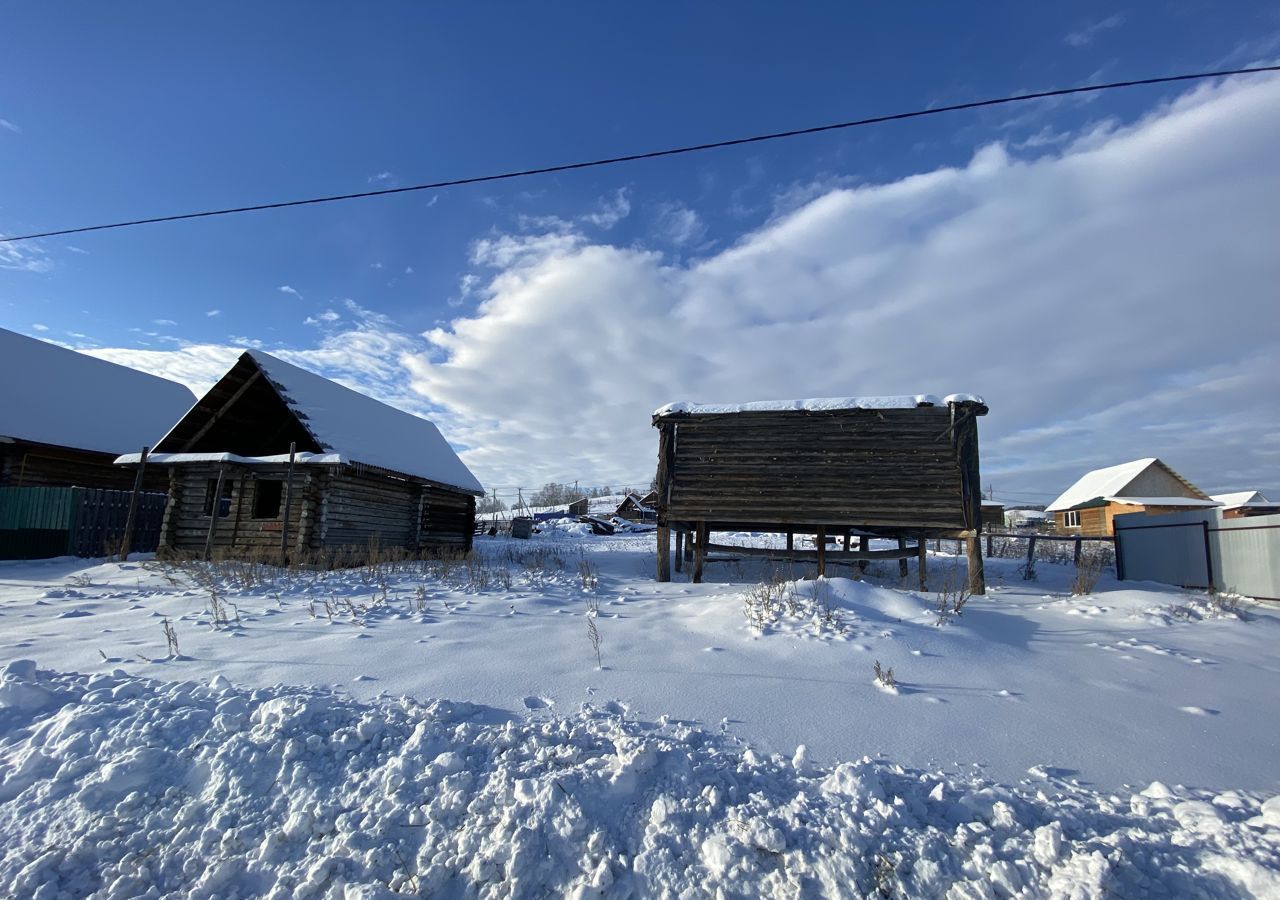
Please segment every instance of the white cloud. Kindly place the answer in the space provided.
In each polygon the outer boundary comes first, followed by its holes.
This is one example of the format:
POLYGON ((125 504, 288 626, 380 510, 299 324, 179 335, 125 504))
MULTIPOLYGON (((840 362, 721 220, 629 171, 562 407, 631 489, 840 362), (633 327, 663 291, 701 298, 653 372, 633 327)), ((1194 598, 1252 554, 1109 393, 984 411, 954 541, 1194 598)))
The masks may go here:
POLYGON ((18 125, 11 121, 4 118, 0 118, 0 128, 17 134, 21 134, 22 130, 18 125))
POLYGON ((1126 20, 1125 15, 1117 13, 1100 20, 1089 23, 1081 28, 1067 34, 1064 38, 1064 43, 1075 48, 1082 48, 1091 44, 1099 33, 1120 27, 1126 20))
POLYGON ((38 332, 45 332, 49 330, 49 326, 39 323, 33 323, 31 327, 34 330, 38 332))
POLYGON ((291 295, 299 299, 303 299, 299 291, 289 285, 281 285, 278 289, 279 292, 291 295))
POLYGON ((53 270, 53 263, 45 251, 32 241, 21 243, 0 243, 0 269, 26 272, 40 274, 53 270))
POLYGON ((668 204, 660 210, 657 224, 659 232, 668 241, 677 246, 683 246, 700 241, 706 233, 706 226, 695 211, 680 204, 668 204))
POLYGON ((582 234, 491 235, 473 246, 473 261, 494 269, 475 312, 428 333, 433 350, 409 358, 416 389, 449 412, 446 422, 483 478, 522 484, 571 474, 589 480, 652 470, 656 443, 648 413, 663 402, 916 392, 974 391, 986 394, 993 412, 983 423, 984 479, 1010 489, 1053 490, 1092 465, 1157 454, 1206 488, 1267 486, 1278 481, 1280 400, 1270 362, 1280 353, 1274 286, 1280 282, 1280 215, 1271 199, 1280 194, 1278 79, 1202 88, 1129 128, 1108 127, 1033 161, 1014 160, 998 144, 979 150, 968 165, 922 173, 893 182, 830 190, 712 257, 678 266, 657 252, 590 243, 582 234))
POLYGON ((219 317, 222 313, 221 309, 212 309, 205 312, 206 317, 219 317))
POLYGON ((160 326, 175 326, 178 324, 176 321, 169 319, 156 319, 152 320, 153 324, 160 326))
POLYGON ((341 319, 341 316, 335 311, 330 309, 313 317, 309 316, 304 320, 304 324, 313 325, 318 325, 332 323, 341 319))
POLYGON ((368 177, 368 182, 373 183, 390 182, 394 180, 394 174, 388 171, 383 171, 368 177))
POLYGON ((583 221, 595 226, 606 230, 610 229, 630 214, 631 206, 627 190, 620 187, 611 198, 600 198, 596 210, 583 216, 583 221))

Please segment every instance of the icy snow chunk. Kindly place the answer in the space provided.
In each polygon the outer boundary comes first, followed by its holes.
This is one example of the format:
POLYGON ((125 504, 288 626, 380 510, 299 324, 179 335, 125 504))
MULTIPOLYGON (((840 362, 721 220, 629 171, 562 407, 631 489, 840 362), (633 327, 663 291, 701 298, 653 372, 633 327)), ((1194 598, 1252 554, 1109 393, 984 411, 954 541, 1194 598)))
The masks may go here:
POLYGON ((6 664, 0 674, 5 679, 12 679, 31 680, 36 677, 37 665, 35 661, 30 659, 16 659, 6 664))

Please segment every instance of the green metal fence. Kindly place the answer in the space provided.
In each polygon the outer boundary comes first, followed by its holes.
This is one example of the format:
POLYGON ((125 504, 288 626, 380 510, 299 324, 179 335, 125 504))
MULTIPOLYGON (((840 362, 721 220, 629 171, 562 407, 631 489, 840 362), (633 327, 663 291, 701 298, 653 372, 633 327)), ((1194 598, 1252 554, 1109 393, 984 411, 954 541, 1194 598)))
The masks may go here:
MULTIPOLYGON (((124 532, 132 492, 78 487, 0 487, 0 559, 34 559, 65 555, 92 557, 103 556, 118 551, 124 532)), ((156 550, 166 498, 164 493, 141 493, 139 500, 131 549, 137 553, 156 550)))

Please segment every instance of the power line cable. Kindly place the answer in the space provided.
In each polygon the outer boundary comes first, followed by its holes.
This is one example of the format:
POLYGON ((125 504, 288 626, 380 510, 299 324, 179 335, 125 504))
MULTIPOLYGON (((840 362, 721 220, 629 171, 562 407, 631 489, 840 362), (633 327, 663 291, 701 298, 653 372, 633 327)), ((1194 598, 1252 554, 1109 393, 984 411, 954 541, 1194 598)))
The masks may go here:
POLYGON ((0 244, 128 227, 327 203, 485 183, 606 166, 713 150, 942 114, 1036 100, 1124 88, 1184 82, 1231 76, 1280 71, 1280 65, 1273 65, 1156 77, 1055 89, 896 113, 810 127, 598 159, 399 187, 161 216, 1 237, 0 244))

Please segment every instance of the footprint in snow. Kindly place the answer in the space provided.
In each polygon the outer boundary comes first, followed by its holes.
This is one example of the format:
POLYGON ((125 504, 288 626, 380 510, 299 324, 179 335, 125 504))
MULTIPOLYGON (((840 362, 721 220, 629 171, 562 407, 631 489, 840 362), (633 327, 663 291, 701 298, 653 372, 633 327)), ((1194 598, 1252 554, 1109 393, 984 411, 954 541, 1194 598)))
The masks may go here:
POLYGON ((533 711, 538 710, 547 709, 554 705, 554 700, 536 696, 529 696, 524 698, 522 702, 526 709, 533 711))
POLYGON ((1190 715, 1203 716, 1214 716, 1218 715, 1220 711, 1212 709, 1191 705, 1189 706, 1180 706, 1179 710, 1190 715))
POLYGON ((57 618, 62 619, 79 618, 93 615, 93 613, 87 610, 79 609, 70 610, 60 613, 57 618))
POLYGON ((703 648, 705 652, 723 652, 723 648, 716 646, 709 646, 703 648))
POLYGON ((377 681, 378 679, 374 676, 362 673, 354 677, 354 681, 360 682, 377 681))

